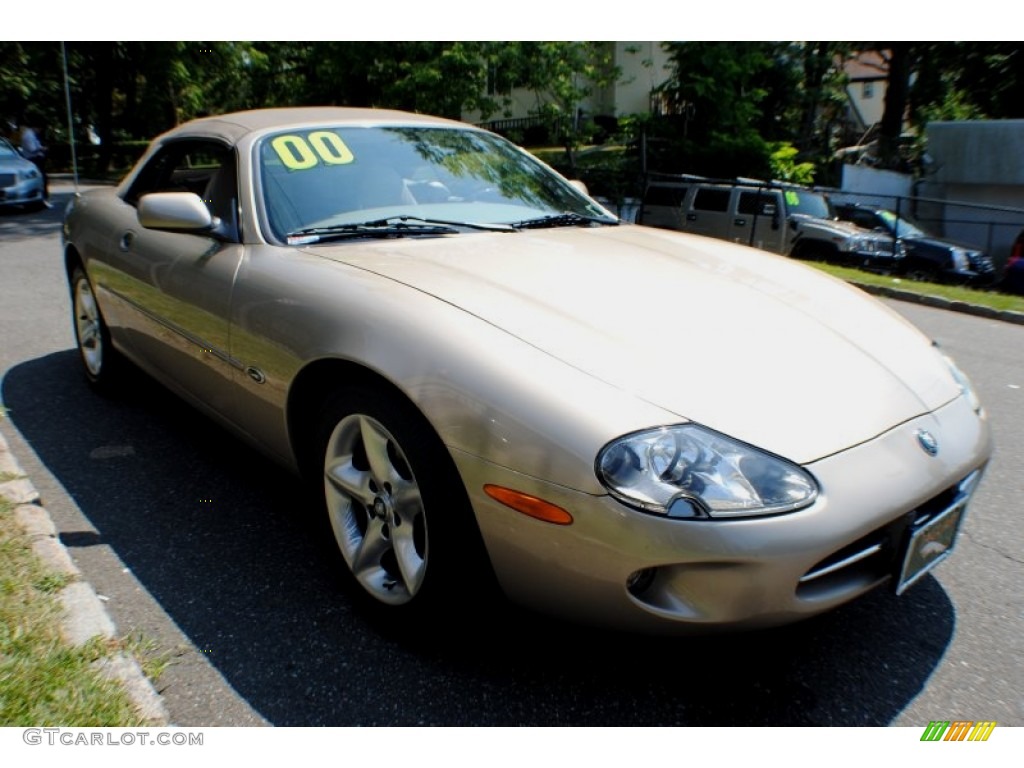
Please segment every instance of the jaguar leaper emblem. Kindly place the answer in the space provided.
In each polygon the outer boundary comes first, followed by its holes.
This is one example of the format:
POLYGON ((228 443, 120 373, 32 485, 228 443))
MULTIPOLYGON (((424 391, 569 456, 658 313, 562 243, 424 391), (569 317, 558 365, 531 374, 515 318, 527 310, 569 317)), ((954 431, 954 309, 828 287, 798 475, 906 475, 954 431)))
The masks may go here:
POLYGON ((918 442, 922 449, 930 456, 936 456, 939 450, 939 445, 937 439, 929 432, 923 429, 919 429, 916 434, 918 442))

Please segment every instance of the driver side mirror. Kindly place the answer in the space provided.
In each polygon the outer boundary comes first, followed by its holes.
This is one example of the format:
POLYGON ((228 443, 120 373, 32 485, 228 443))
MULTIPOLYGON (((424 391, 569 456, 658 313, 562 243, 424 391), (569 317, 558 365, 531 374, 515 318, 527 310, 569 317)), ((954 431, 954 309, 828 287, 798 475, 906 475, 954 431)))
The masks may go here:
POLYGON ((773 203, 766 203, 762 205, 761 214, 770 218, 772 230, 778 230, 780 227, 780 217, 778 207, 773 203))
POLYGON ((140 225, 148 229, 213 233, 220 220, 213 216, 198 195, 188 192, 157 192, 144 195, 139 199, 137 214, 140 225))

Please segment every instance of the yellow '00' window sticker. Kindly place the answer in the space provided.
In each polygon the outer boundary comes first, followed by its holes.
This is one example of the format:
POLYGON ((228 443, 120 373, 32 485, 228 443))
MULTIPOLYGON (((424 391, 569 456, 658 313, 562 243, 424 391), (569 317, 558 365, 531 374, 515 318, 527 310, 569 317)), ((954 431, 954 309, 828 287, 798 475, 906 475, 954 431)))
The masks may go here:
POLYGON ((306 135, 290 134, 278 136, 271 141, 271 145, 284 166, 293 171, 309 169, 322 163, 328 165, 344 165, 354 161, 354 155, 341 138, 335 133, 328 131, 315 131, 306 135))
POLYGON ((786 190, 784 194, 786 203, 791 206, 799 206, 799 196, 797 192, 790 190, 786 190))

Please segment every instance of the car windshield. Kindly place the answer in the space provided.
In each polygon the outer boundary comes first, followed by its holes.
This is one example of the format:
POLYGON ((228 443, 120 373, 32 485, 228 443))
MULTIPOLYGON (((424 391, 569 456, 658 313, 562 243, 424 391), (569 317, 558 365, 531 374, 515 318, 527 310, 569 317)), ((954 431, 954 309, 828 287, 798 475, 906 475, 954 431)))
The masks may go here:
POLYGON ((795 189, 787 189, 783 191, 788 212, 802 214, 818 218, 829 219, 834 218, 834 214, 828 200, 823 194, 795 189))
MULTIPOLYGON (((617 222, 608 212, 539 162, 504 139, 484 132, 462 128, 346 126, 292 130, 263 137, 256 148, 266 221, 275 239, 287 242, 315 241, 303 236, 314 232, 318 239, 333 230, 345 235, 367 233, 365 226, 355 231, 353 225, 382 226, 393 220, 443 224, 448 227, 466 226, 453 231, 484 231, 505 225, 538 226, 538 221, 559 227, 617 222)), ((406 226, 394 233, 438 232, 438 227, 426 230, 406 226)))
POLYGON ((897 237, 906 238, 926 237, 927 235, 923 230, 915 226, 905 219, 888 210, 883 210, 878 212, 878 216, 884 223, 889 232, 897 237))

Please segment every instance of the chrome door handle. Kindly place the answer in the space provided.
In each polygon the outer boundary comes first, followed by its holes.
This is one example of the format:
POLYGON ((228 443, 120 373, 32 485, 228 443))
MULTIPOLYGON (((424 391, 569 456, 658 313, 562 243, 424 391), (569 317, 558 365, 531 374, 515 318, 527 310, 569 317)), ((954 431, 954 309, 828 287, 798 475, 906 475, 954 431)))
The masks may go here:
POLYGON ((129 231, 123 234, 120 240, 119 245, 120 250, 124 252, 129 251, 135 236, 133 232, 129 231))

